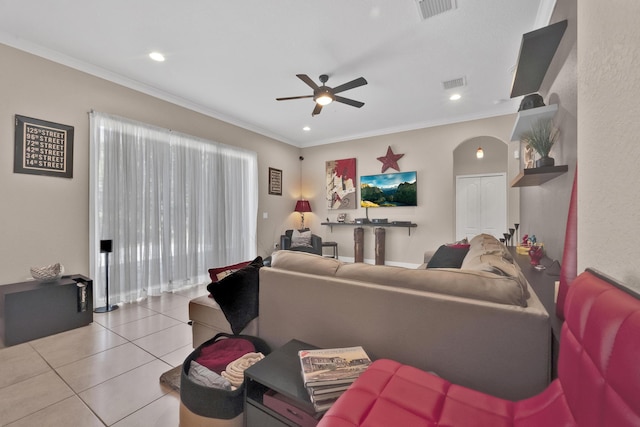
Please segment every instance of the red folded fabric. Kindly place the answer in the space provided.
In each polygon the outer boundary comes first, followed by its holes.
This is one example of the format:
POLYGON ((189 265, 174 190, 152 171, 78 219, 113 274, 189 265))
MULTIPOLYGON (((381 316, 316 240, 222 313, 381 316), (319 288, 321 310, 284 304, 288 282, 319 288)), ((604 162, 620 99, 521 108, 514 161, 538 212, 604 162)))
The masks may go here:
POLYGON ((227 338, 215 342, 201 349, 200 355, 195 360, 196 362, 219 374, 221 374, 225 369, 228 364, 238 359, 248 353, 255 352, 255 346, 248 340, 241 338, 227 338))
POLYGON ((241 263, 220 267, 212 268, 208 270, 209 275, 212 282, 217 282, 218 280, 217 275, 222 272, 228 271, 229 270, 233 271, 238 270, 246 266, 252 262, 250 261, 246 261, 241 263))

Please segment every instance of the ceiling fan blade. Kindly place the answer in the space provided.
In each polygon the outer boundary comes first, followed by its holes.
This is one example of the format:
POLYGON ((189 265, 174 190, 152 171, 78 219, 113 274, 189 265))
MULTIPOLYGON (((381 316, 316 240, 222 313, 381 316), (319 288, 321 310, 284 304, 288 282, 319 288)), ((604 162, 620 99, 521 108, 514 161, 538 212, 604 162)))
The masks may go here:
POLYGON ((297 74, 296 76, 304 82, 309 86, 315 90, 316 89, 319 87, 314 81, 305 74, 297 74))
POLYGON ((332 89, 333 93, 338 93, 351 89, 361 86, 365 85, 368 83, 365 78, 361 77, 336 87, 332 89))
POLYGON ((316 104, 314 109, 312 113, 312 117, 316 115, 320 114, 320 113, 322 109, 322 105, 318 104, 316 104))
POLYGON ((349 105, 359 108, 366 104, 362 102, 339 96, 335 96, 335 101, 343 103, 349 105))
POLYGON ((314 96, 312 95, 308 95, 304 96, 286 97, 280 98, 276 98, 277 101, 290 100, 296 99, 311 98, 314 96))

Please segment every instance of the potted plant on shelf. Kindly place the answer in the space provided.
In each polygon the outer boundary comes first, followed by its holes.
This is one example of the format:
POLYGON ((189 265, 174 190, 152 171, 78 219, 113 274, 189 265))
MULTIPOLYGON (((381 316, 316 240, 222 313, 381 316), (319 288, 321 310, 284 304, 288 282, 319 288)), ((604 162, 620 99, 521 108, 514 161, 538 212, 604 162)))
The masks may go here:
POLYGON ((554 166, 555 162, 553 158, 549 156, 550 151, 556 141, 557 141, 559 134, 558 130, 554 128, 552 120, 549 119, 545 120, 540 120, 536 122, 531 126, 531 130, 522 134, 521 141, 527 146, 537 152, 541 159, 536 160, 536 167, 554 166))

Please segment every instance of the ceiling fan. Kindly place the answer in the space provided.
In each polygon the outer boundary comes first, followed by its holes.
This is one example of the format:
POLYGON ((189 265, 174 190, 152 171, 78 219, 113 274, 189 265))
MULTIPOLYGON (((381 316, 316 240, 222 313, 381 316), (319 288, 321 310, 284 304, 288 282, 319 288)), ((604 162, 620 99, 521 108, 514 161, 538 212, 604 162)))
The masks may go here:
POLYGON ((324 106, 329 104, 334 101, 353 106, 358 108, 362 107, 365 103, 335 95, 338 93, 361 86, 366 85, 367 81, 362 77, 358 78, 334 88, 326 86, 329 76, 325 74, 318 76, 323 86, 318 86, 314 81, 305 74, 297 74, 296 76, 313 89, 313 95, 309 95, 292 97, 276 98, 277 101, 289 100, 307 98, 312 98, 316 102, 316 106, 312 112, 312 116, 319 114, 324 106))

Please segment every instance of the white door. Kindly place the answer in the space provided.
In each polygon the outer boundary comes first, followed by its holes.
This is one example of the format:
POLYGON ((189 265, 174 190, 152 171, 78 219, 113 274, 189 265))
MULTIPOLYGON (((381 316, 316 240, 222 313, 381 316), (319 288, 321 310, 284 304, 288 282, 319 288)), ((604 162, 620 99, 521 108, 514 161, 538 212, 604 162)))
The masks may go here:
POLYGON ((491 234, 497 238, 504 238, 503 233, 507 231, 507 206, 506 201, 507 197, 506 174, 500 174, 461 176, 456 177, 456 240, 460 240, 466 237, 470 238, 481 233, 491 234))

